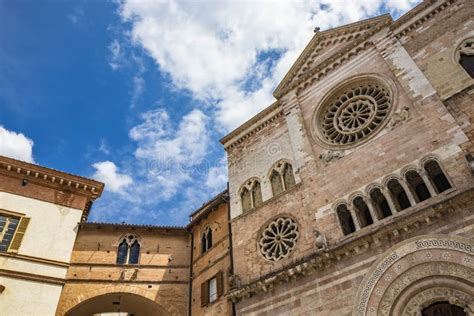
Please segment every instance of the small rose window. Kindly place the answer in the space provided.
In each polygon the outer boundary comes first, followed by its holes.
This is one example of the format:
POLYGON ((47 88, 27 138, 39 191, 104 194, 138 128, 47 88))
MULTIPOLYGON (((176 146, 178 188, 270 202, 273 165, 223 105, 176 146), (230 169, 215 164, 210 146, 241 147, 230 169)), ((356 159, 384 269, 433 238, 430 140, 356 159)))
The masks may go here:
POLYGON ((298 225, 294 219, 287 217, 280 217, 270 223, 262 233, 259 244, 261 254, 267 259, 273 261, 277 261, 288 256, 295 247, 299 236, 298 225))

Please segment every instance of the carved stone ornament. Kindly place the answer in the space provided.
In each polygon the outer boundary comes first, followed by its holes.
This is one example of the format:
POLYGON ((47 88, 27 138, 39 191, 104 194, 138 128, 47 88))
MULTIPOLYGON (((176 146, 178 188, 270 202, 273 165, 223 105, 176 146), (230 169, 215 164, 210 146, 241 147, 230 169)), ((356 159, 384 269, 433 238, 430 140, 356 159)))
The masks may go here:
POLYGON ((410 115, 409 108, 405 106, 404 108, 394 113, 390 122, 389 121, 389 126, 392 130, 393 129, 400 124, 405 121, 407 121, 410 119, 410 115))
POLYGON ((289 217, 280 217, 269 224, 263 231, 259 242, 260 252, 265 259, 272 261, 277 261, 288 256, 292 250, 296 247, 296 243, 299 237, 299 232, 297 222, 289 217))
POLYGON ((318 251, 324 251, 328 249, 328 246, 326 238, 323 232, 321 232, 317 230, 316 230, 313 232, 315 237, 315 246, 318 251))
POLYGON ((373 135, 383 124, 391 111, 393 98, 391 89, 383 82, 375 78, 362 78, 350 81, 329 94, 329 96, 324 99, 315 116, 314 121, 318 136, 321 141, 332 146, 351 146, 373 135))
POLYGON ((472 315, 471 311, 474 300, 474 289, 472 285, 474 281, 474 268, 473 261, 464 258, 472 259, 474 255, 474 248, 473 241, 462 237, 443 235, 430 235, 413 238, 405 241, 392 248, 376 262, 366 275, 359 288, 354 306, 353 315, 420 315, 423 309, 436 302, 448 302, 464 309, 468 315, 472 315))
POLYGON ((329 150, 327 151, 322 153, 319 157, 325 164, 328 164, 334 161, 336 161, 344 157, 344 151, 329 150))

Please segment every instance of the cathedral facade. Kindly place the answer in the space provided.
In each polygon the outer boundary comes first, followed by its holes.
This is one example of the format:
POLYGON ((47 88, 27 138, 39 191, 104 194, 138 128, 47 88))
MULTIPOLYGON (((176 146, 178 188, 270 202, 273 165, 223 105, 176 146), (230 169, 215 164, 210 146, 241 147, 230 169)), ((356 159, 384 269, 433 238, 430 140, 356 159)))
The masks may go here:
MULTIPOLYGON (((7 218, 18 216, 17 196, 70 207, 70 221, 79 220, 75 242, 70 237, 62 249, 70 258, 38 260, 32 250, 19 241, 11 252, 9 246, 14 240, 4 233, 0 250, 0 305, 13 309, 11 299, 21 305, 18 288, 41 282, 52 284, 56 315, 99 315, 106 312, 122 315, 474 315, 474 2, 469 0, 433 0, 423 2, 395 21, 388 14, 321 32, 316 30, 314 36, 274 92, 275 102, 221 140, 228 157, 229 179, 228 188, 193 212, 186 228, 86 222, 91 202, 100 196, 102 184, 88 180, 53 174, 44 167, 40 177, 19 162, 2 157, 0 175, 9 181, 0 181, 0 205, 0 231, 8 232, 7 218), (35 261, 31 265, 57 266, 58 274, 44 268, 45 278, 35 277, 34 269, 23 271, 25 265, 5 265, 12 260, 35 261), (47 194, 34 187, 25 194, 31 184, 48 188, 47 194), (53 197, 66 190, 71 198, 53 197)), ((21 233, 26 239, 30 231, 25 226, 21 233)), ((18 225, 9 224, 14 237, 18 225)), ((35 207, 22 202, 21 208, 35 207)), ((50 308, 44 315, 52 315, 50 308)))

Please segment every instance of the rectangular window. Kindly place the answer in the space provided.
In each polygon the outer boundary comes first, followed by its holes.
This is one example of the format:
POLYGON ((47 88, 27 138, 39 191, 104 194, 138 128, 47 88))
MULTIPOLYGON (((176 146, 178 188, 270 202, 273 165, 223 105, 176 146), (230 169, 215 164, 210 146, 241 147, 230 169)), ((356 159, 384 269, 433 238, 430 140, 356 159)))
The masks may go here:
POLYGON ((0 214, 0 251, 7 251, 13 238, 15 232, 19 222, 19 218, 8 216, 2 215, 4 214, 0 214))
POLYGON ((209 303, 210 303, 214 302, 217 298, 217 280, 215 277, 210 280, 209 281, 209 287, 208 285, 209 293, 209 303))
POLYGON ((31 218, 18 215, 18 216, 7 213, 0 213, 0 252, 17 252, 19 248, 30 219, 31 218))

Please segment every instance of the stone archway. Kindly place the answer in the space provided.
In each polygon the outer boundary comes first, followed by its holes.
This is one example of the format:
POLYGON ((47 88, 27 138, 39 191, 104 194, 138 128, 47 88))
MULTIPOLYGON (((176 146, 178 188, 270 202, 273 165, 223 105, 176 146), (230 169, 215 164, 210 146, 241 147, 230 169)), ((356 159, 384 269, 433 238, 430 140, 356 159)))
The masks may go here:
POLYGON ((358 290, 354 307, 353 315, 422 315, 421 311, 434 303, 443 301, 461 307, 468 316, 474 315, 474 241, 463 237, 443 235, 425 235, 404 241, 391 248, 375 263, 366 275, 358 290))
POLYGON ((145 316, 149 315, 166 316, 170 315, 165 309, 155 302, 143 296, 135 294, 123 292, 116 292, 114 293, 108 293, 88 298, 72 308, 64 315, 69 316, 89 316, 104 313, 126 313, 131 316, 145 316))

